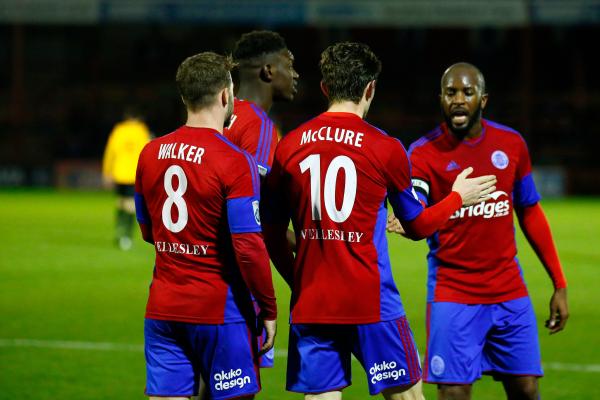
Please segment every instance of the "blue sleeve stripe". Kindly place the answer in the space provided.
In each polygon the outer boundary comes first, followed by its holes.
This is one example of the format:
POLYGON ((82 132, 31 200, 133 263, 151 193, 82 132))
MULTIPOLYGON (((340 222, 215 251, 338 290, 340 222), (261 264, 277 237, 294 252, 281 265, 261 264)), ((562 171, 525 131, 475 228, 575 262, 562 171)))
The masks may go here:
POLYGON ((136 218, 139 223, 149 225, 150 223, 150 219, 149 215, 145 201, 143 197, 140 193, 136 192, 135 191, 134 196, 136 214, 136 218))
POLYGON ((238 197, 240 198, 228 199, 227 202, 227 212, 229 228, 231 233, 248 233, 261 232, 259 212, 259 200, 255 197, 238 197))
POLYGON ((261 126, 260 130, 259 139, 257 146, 256 152, 254 156, 258 163, 260 152, 261 152, 261 148, 263 145, 265 133, 267 119, 266 114, 255 105, 251 103, 251 107, 259 118, 260 118, 261 122, 261 126))
POLYGON ((250 170, 253 189, 253 192, 255 196, 259 196, 260 192, 259 191, 259 184, 258 171, 256 165, 256 163, 251 157, 248 153, 245 152, 243 153, 249 165, 250 170))
POLYGON ((263 150, 261 158, 260 164, 266 167, 268 163, 268 158, 273 132, 273 121, 269 119, 267 123, 267 128, 265 134, 265 140, 263 144, 263 150))
POLYGON ((259 139, 257 145, 256 151, 254 155, 255 159, 258 161, 262 145, 263 145, 265 133, 266 125, 266 121, 263 119, 261 119, 261 126, 260 130, 259 139))

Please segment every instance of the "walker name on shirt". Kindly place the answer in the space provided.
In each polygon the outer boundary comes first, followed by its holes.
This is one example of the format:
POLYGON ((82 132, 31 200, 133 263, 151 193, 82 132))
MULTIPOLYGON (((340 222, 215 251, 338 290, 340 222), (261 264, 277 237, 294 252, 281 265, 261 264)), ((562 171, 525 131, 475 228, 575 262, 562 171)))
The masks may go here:
POLYGON ((324 126, 317 129, 304 131, 302 134, 300 145, 318 141, 327 141, 348 144, 357 147, 362 147, 363 133, 337 127, 335 129, 329 126, 324 126))
POLYGON ((330 240, 343 241, 351 243, 360 243, 364 233, 360 232, 350 231, 349 232, 340 230, 332 229, 303 229, 300 231, 302 239, 315 240, 330 240))
POLYGON ((158 159, 175 159, 201 164, 201 159, 205 152, 204 148, 182 143, 167 143, 165 144, 161 144, 159 150, 158 155, 158 159))
POLYGON ((157 241, 155 244, 156 250, 159 252, 163 252, 179 254, 192 255, 206 255, 209 247, 209 245, 196 244, 176 243, 172 242, 157 241))

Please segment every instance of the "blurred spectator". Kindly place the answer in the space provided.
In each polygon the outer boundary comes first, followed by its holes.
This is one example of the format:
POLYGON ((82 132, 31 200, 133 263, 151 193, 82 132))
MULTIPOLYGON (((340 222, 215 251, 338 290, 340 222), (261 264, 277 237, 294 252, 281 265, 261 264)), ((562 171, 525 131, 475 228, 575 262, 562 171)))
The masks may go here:
POLYGON ((132 245, 132 234, 135 210, 134 197, 134 187, 137 163, 140 152, 146 143, 150 141, 150 131, 142 119, 139 111, 132 107, 128 107, 125 112, 123 121, 116 124, 109 137, 105 150, 103 160, 103 179, 106 186, 114 186, 117 196, 116 222, 115 239, 117 245, 123 250, 129 250, 132 245))

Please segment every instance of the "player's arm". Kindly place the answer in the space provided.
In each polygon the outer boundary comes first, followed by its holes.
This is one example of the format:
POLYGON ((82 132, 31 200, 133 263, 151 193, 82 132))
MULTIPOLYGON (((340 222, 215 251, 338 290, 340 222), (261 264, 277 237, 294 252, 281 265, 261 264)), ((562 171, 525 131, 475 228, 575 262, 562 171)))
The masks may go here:
POLYGON ((546 326, 550 331, 551 334, 561 331, 565 326, 569 316, 568 309, 566 281, 547 219, 540 204, 536 204, 526 207, 515 208, 520 226, 530 244, 548 273, 554 285, 554 293, 550 302, 550 317, 546 322, 546 326))
POLYGON ((495 176, 485 176, 474 178, 467 178, 474 170, 469 167, 460 173, 453 185, 451 193, 439 202, 430 207, 424 208, 413 187, 410 177, 411 168, 406 152, 401 144, 397 141, 397 147, 391 153, 386 170, 391 171, 390 178, 389 202, 407 237, 413 240, 420 240, 430 236, 440 228, 461 206, 475 204, 486 199, 488 195, 495 190, 495 176))
POLYGON ((249 155, 245 154, 245 160, 235 170, 236 176, 227 188, 227 214, 234 252, 241 275, 248 288, 256 300, 260 308, 259 317, 262 320, 268 336, 260 352, 266 352, 273 347, 276 329, 277 308, 268 254, 262 236, 259 215, 259 180, 256 165, 249 155))
POLYGON ((290 218, 289 210, 286 198, 283 192, 282 183, 282 167, 276 155, 271 173, 268 174, 262 186, 261 215, 263 223, 263 230, 265 237, 265 242, 274 266, 290 287, 292 286, 294 257, 290 236, 293 236, 293 243, 295 248, 295 235, 288 230, 290 218))
POLYGON ((142 150, 139 157, 136 170, 135 189, 134 198, 136 214, 136 218, 138 222, 143 240, 154 245, 154 241, 152 231, 152 225, 150 215, 148 211, 145 199, 143 195, 143 187, 142 183, 143 171, 143 157, 144 151, 142 150))
POLYGON ((567 297, 567 284, 547 219, 539 202, 540 198, 531 175, 531 162, 525 142, 523 141, 516 174, 517 174, 513 193, 513 200, 520 227, 552 280, 554 287, 554 292, 550 301, 550 317, 545 323, 551 334, 561 331, 565 326, 569 315, 567 297))

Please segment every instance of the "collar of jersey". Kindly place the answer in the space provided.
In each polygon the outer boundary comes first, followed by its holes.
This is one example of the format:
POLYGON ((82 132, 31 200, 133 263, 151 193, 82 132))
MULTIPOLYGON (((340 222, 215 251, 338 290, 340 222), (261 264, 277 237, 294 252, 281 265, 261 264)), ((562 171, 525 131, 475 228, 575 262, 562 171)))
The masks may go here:
POLYGON ((486 134, 487 126, 484 119, 482 117, 482 130, 481 135, 475 138, 471 139, 466 139, 460 140, 453 135, 450 131, 445 123, 442 124, 443 130, 452 142, 459 143, 472 147, 477 145, 482 142, 486 134))

